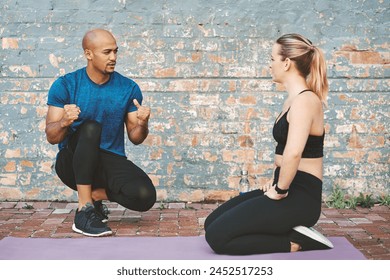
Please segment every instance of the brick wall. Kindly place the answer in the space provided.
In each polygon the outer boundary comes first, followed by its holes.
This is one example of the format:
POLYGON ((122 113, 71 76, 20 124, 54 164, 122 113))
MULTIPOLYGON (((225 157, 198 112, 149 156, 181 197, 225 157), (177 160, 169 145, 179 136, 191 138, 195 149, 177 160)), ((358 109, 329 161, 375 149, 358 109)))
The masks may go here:
POLYGON ((0 200, 76 200, 76 195, 58 180, 53 169, 57 148, 47 143, 44 134, 47 92, 52 82, 59 76, 86 65, 81 48, 81 38, 88 29, 102 27, 111 30, 117 38, 120 49, 117 70, 138 82, 144 93, 145 101, 153 110, 150 126, 150 134, 144 145, 135 147, 127 142, 128 157, 150 174, 157 188, 160 201, 197 201, 228 198, 236 193, 240 170, 248 167, 253 187, 266 181, 272 175, 274 143, 271 134, 272 125, 280 109, 285 93, 271 82, 268 67, 271 47, 275 39, 285 33, 296 32, 305 35, 324 50, 328 64, 330 82, 329 107, 326 111, 326 131, 324 195, 328 195, 336 184, 355 196, 361 192, 377 195, 389 192, 389 11, 389 3, 383 0, 361 1, 357 0, 325 1, 176 0, 152 1, 137 0, 95 1, 57 0, 0 0, 0 101, 0 200))

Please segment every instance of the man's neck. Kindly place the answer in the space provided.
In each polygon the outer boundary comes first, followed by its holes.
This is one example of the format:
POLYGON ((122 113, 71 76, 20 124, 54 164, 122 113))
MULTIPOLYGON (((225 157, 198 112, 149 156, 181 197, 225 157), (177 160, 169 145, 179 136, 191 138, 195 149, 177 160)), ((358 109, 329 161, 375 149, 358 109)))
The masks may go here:
POLYGON ((95 71, 92 69, 88 67, 87 66, 86 70, 88 77, 96 84, 101 85, 107 82, 110 78, 110 74, 105 74, 95 71))

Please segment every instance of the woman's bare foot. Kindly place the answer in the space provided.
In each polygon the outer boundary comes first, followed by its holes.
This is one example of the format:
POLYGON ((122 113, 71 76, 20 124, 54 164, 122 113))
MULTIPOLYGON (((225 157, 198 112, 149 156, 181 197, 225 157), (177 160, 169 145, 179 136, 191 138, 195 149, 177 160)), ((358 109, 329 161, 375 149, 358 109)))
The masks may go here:
POLYGON ((299 244, 292 242, 290 242, 291 246, 290 252, 296 252, 301 250, 301 246, 299 244))

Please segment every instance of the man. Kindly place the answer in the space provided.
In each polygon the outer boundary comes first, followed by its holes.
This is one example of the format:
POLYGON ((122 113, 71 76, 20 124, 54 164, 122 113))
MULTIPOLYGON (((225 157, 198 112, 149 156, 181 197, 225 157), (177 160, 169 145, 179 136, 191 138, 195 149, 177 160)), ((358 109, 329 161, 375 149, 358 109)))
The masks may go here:
POLYGON ((107 207, 101 203, 103 199, 113 201, 129 209, 140 211, 147 211, 153 206, 156 200, 156 191, 149 177, 138 167, 125 157, 124 140, 125 126, 129 140, 136 145, 141 144, 146 138, 148 134, 148 122, 150 115, 150 108, 141 105, 143 97, 140 89, 136 83, 114 71, 116 63, 118 48, 114 37, 108 30, 96 29, 87 32, 83 38, 82 45, 87 62, 87 66, 58 78, 50 88, 48 98, 48 111, 46 119, 46 134, 48 142, 52 144, 58 144, 59 149, 55 166, 56 172, 64 184, 78 192, 78 204, 72 228, 75 232, 90 236, 100 236, 111 235, 112 231, 105 223, 107 219, 107 207))

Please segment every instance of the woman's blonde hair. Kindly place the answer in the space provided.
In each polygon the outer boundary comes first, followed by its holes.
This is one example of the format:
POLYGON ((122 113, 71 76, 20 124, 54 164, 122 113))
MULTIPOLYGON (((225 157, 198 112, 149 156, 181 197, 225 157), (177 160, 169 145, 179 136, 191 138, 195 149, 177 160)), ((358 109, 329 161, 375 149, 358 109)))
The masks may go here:
POLYGON ((311 41, 299 34, 286 34, 277 39, 276 43, 281 46, 279 55, 281 55, 283 59, 289 58, 290 60, 294 61, 298 70, 306 80, 310 90, 317 94, 320 99, 325 105, 327 104, 326 100, 329 88, 326 74, 327 68, 323 52, 320 49, 313 45, 311 41))

